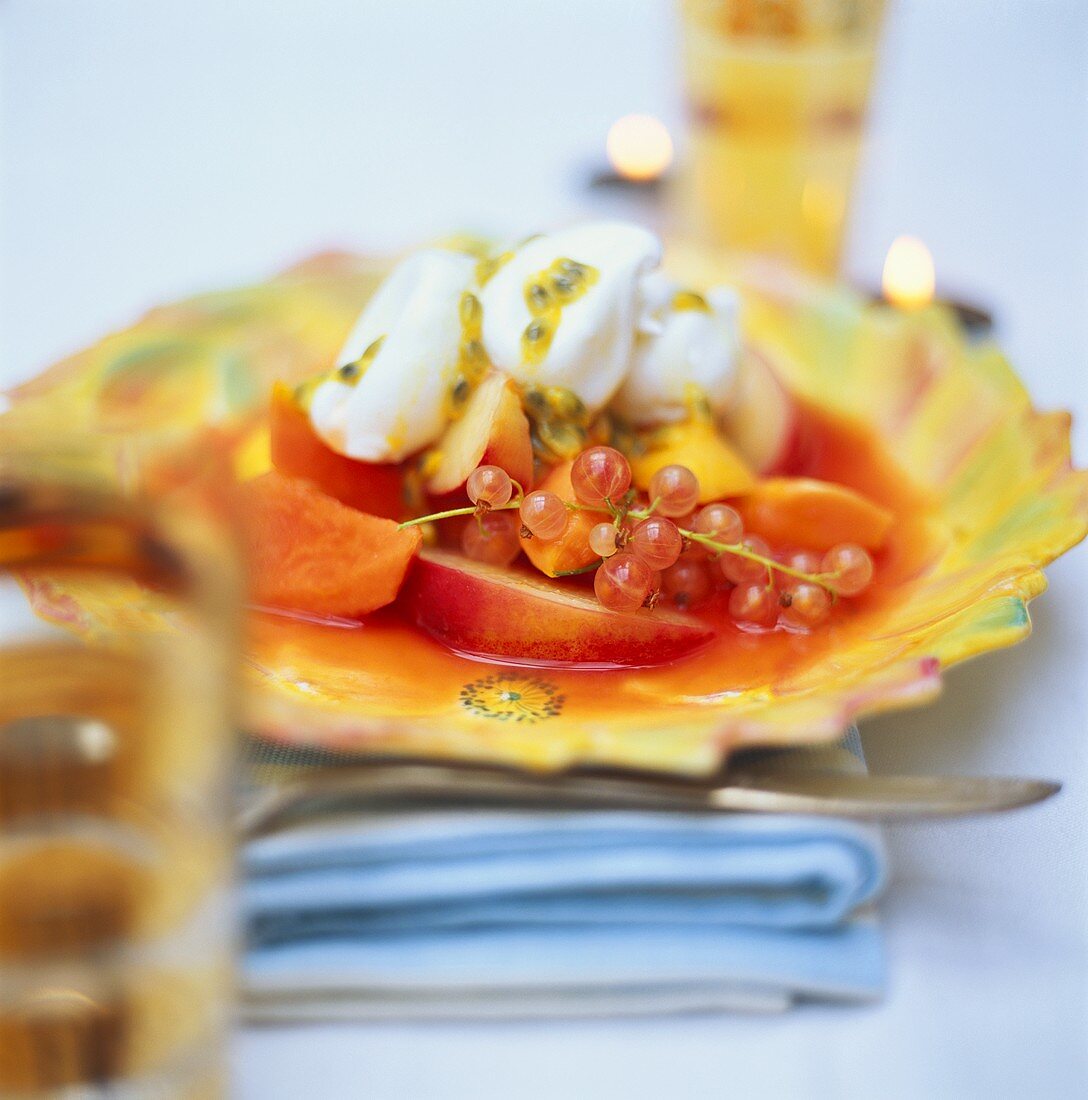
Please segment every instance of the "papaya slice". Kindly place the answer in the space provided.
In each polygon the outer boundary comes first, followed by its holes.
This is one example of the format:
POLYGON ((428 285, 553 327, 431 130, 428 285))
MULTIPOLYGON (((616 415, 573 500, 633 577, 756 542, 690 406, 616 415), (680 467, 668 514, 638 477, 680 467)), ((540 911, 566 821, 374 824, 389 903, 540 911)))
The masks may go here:
POLYGON ((750 490, 734 502, 744 521, 746 529, 767 539, 773 546, 802 548, 822 551, 842 542, 853 542, 869 550, 879 549, 886 541, 894 520, 893 513, 860 493, 839 484, 808 478, 782 478, 762 479, 750 490))
POLYGON ((286 476, 307 479, 324 493, 349 506, 372 515, 399 520, 406 517, 402 467, 394 464, 372 464, 349 458, 334 451, 316 434, 306 412, 298 403, 290 387, 278 382, 273 389, 270 411, 270 452, 273 467, 286 476))
POLYGON ((420 549, 422 538, 418 528, 399 529, 394 521, 354 510, 324 493, 306 480, 286 477, 274 471, 239 486, 239 494, 248 549, 250 597, 256 604, 322 615, 358 617, 394 601, 412 561, 420 549))

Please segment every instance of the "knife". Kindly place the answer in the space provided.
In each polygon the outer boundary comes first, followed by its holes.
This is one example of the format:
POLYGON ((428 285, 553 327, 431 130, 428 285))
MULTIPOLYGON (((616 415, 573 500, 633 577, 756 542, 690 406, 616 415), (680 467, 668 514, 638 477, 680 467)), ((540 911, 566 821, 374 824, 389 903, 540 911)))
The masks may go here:
POLYGON ((256 790, 243 803, 236 820, 239 833, 249 839, 268 833, 301 816, 395 807, 475 807, 572 810, 611 809, 709 812, 791 813, 898 820, 958 816, 1007 810, 1044 800, 1061 790, 1059 783, 1027 778, 934 776, 876 776, 813 771, 732 771, 716 782, 574 773, 546 777, 479 767, 399 763, 377 763, 358 766, 322 769, 290 783, 256 790))

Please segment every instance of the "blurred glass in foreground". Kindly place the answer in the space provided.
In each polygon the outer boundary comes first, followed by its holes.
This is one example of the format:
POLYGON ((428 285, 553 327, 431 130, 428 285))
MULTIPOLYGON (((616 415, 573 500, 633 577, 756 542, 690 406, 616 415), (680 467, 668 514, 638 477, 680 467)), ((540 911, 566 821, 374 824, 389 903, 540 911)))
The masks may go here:
POLYGON ((216 1097, 225 1094, 225 1050, 233 992, 232 846, 230 836, 233 672, 236 594, 230 541, 195 493, 156 508, 119 489, 103 455, 35 453, 6 447, 0 454, 0 1096, 216 1097), (171 628, 150 632, 124 618, 136 586, 151 587, 167 612, 171 628), (77 580, 89 599, 80 611, 50 597, 50 578, 61 571, 77 580), (27 597, 64 629, 51 629, 28 610, 27 597), (114 611, 96 623, 94 607, 114 611))
POLYGON ((686 216, 692 228, 734 250, 778 255, 805 269, 828 275, 837 274, 853 183, 861 149, 870 84, 885 0, 681 0, 684 73, 690 122, 690 147, 685 186, 686 216))

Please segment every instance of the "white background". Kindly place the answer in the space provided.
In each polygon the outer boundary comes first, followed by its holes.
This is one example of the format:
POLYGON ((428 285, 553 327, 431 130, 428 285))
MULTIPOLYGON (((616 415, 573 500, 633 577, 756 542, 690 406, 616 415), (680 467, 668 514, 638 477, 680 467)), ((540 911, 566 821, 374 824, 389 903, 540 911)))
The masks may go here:
MULTIPOLYGON (((680 128, 672 5, 654 0, 303 0, 8 0, 0 5, 3 40, 3 319, 0 382, 22 378, 165 298, 263 276, 315 248, 395 246, 459 225, 518 232, 602 205, 581 186, 613 117, 650 109, 680 128)), ((1051 569, 1052 588, 1035 606, 1036 636, 1026 645, 955 670, 936 706, 871 722, 862 730, 873 770, 1041 775, 1064 780, 1064 794, 1040 807, 999 818, 892 829, 895 880, 884 904, 893 975, 886 1003, 869 1009, 805 1008, 780 1019, 706 1018, 545 1025, 371 1026, 249 1032, 237 1044, 236 1081, 241 1097, 590 1096, 1070 1097, 1088 1094, 1088 689, 1088 573, 1083 549, 1051 569)), ((1088 461, 1088 13, 1078 0, 904 0, 893 10, 875 102, 871 156, 860 187, 848 268, 872 283, 893 236, 912 231, 930 243, 944 287, 992 306, 1005 345, 1041 406, 1074 408, 1078 459, 1088 461)))

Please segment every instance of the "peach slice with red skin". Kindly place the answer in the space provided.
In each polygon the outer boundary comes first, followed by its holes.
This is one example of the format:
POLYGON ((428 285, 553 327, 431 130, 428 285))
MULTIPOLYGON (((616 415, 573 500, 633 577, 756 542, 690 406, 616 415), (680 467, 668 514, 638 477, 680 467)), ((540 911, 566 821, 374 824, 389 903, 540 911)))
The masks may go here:
POLYGON ((869 550, 879 549, 886 541, 894 520, 892 512, 859 493, 842 485, 810 478, 767 478, 758 482, 751 491, 733 502, 743 519, 746 529, 767 539, 773 546, 801 548, 822 551, 844 542, 855 543, 869 550))
MULTIPOLYGON (((552 577, 581 570, 598 559, 589 545, 589 533, 595 525, 609 517, 596 511, 571 510, 566 531, 559 539, 550 542, 537 538, 522 538, 522 548, 533 565, 547 576, 552 577)), ((536 488, 554 493, 566 502, 575 503, 577 499, 571 481, 572 462, 568 461, 552 468, 536 488)))
POLYGON ((804 449, 804 429, 800 406, 784 385, 763 353, 750 347, 745 349, 738 365, 737 378, 731 403, 721 419, 725 435, 753 470, 762 475, 783 473, 796 467, 796 458, 804 449))
POLYGON ((483 379, 470 396, 461 417, 449 426, 435 447, 438 466, 427 479, 426 488, 431 495, 442 496, 463 486, 472 472, 480 465, 496 465, 527 490, 533 475, 533 457, 529 425, 512 379, 500 372, 493 372, 483 379))
POLYGON ((510 663, 534 663, 589 667, 640 667, 667 663, 702 647, 714 637, 714 630, 698 619, 660 610, 619 614, 603 608, 591 594, 547 581, 521 571, 484 564, 440 550, 425 550, 412 568, 402 594, 401 605, 420 627, 455 652, 510 663))

